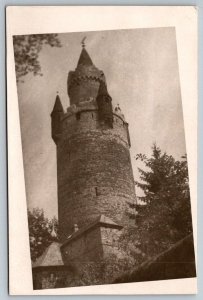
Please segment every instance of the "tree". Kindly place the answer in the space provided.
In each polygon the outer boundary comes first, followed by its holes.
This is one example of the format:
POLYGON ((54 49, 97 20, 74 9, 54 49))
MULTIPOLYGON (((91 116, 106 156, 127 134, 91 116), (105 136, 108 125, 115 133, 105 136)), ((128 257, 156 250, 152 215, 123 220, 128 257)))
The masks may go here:
POLYGON ((38 59, 39 55, 39 53, 44 45, 49 45, 52 47, 61 47, 61 44, 58 38, 58 34, 35 34, 31 35, 19 35, 13 36, 14 55, 15 59, 15 66, 17 82, 23 76, 24 76, 29 73, 33 73, 35 75, 42 75, 41 71, 41 67, 38 59))
POLYGON ((162 251, 169 247, 170 245, 192 232, 192 225, 190 199, 188 174, 187 159, 186 155, 182 157, 182 161, 175 160, 172 156, 167 154, 166 152, 162 153, 161 149, 154 144, 152 148, 152 156, 149 158, 139 153, 136 158, 140 160, 144 163, 144 169, 139 168, 141 182, 136 182, 136 185, 144 191, 144 196, 140 197, 140 200, 146 204, 143 208, 144 213, 142 218, 141 227, 142 232, 146 239, 144 246, 145 247, 144 252, 162 251), (148 233, 148 239, 146 236, 148 233))
POLYGON ((53 227, 56 234, 57 232, 58 226, 58 222, 56 218, 55 217, 51 220, 50 220, 44 216, 44 212, 43 210, 38 208, 34 208, 32 211, 28 210, 28 219, 29 233, 30 245, 31 257, 32 261, 35 261, 37 257, 39 257, 50 244, 55 240, 57 240, 57 236, 54 236, 53 231, 53 227))

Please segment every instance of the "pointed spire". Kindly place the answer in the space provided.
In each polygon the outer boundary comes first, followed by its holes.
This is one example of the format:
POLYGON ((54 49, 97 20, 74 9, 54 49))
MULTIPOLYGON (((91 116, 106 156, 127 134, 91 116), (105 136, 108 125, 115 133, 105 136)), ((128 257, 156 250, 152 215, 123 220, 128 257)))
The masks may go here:
POLYGON ((61 103, 60 97, 59 96, 57 91, 57 94, 53 110, 51 114, 55 113, 56 112, 63 112, 63 107, 61 103))
POLYGON ((94 64, 93 63, 88 53, 85 48, 85 46, 83 46, 80 56, 78 63, 78 65, 76 66, 82 65, 86 66, 90 66, 94 64))
POLYGON ((88 53, 85 48, 85 44, 86 36, 82 39, 81 43, 82 47, 82 49, 78 63, 78 65, 76 66, 82 65, 89 66, 93 65, 93 63, 88 53))

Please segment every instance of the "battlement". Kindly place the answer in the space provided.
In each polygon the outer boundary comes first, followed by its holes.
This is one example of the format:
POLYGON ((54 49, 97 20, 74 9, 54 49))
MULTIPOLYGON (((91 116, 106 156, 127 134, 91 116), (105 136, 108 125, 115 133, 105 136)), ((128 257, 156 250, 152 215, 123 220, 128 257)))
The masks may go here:
POLYGON ((61 119, 61 123, 60 127, 61 127, 60 139, 58 139, 58 143, 61 139, 64 140, 70 139, 73 136, 83 134, 86 132, 101 132, 101 129, 104 137, 105 138, 108 136, 117 140, 118 143, 122 143, 126 147, 130 147, 130 143, 128 129, 128 123, 119 115, 113 112, 113 128, 106 128, 105 124, 99 120, 99 115, 98 110, 94 104, 95 103, 89 103, 89 104, 74 108, 74 110, 70 109, 63 115, 61 119))
MULTIPOLYGON (((99 110, 98 105, 96 100, 92 99, 86 101, 80 102, 77 106, 74 104, 69 107, 68 108, 66 113, 64 113, 62 108, 56 110, 56 107, 52 113, 52 136, 57 144, 62 140, 66 140, 70 138, 74 135, 81 134, 86 132, 97 131, 101 131, 107 138, 108 134, 111 138, 115 138, 119 142, 128 147, 130 147, 130 142, 128 128, 128 124, 125 120, 123 115, 119 112, 114 109, 114 112, 112 112, 112 118, 113 122, 112 127, 106 126, 104 121, 99 119, 99 110)), ((57 107, 62 107, 59 103, 60 99, 57 94, 57 107)))

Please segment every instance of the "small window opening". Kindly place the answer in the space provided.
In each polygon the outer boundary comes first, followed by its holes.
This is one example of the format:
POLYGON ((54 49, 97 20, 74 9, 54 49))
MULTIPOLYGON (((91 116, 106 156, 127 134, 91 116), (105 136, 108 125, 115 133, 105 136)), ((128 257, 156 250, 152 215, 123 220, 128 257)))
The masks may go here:
POLYGON ((92 119, 94 119, 94 114, 92 112, 92 119))
POLYGON ((76 119, 79 120, 80 120, 80 113, 76 113, 76 119))
POLYGON ((95 187, 95 192, 96 196, 99 196, 98 189, 99 188, 95 187))

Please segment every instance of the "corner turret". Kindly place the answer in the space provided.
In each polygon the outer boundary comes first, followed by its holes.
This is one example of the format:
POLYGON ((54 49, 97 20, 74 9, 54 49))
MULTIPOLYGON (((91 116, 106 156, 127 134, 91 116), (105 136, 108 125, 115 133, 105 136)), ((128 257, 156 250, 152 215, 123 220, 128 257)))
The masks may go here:
POLYGON ((106 125, 111 128, 113 128, 113 112, 112 103, 112 99, 108 92, 107 88, 106 83, 101 81, 100 84, 97 97, 96 100, 97 100, 98 110, 99 121, 103 121, 105 125, 106 125))
POLYGON ((57 141, 61 133, 61 119, 64 114, 63 106, 62 106, 60 98, 58 94, 57 94, 54 107, 51 113, 51 121, 52 133, 52 137, 55 143, 57 143, 57 141))

